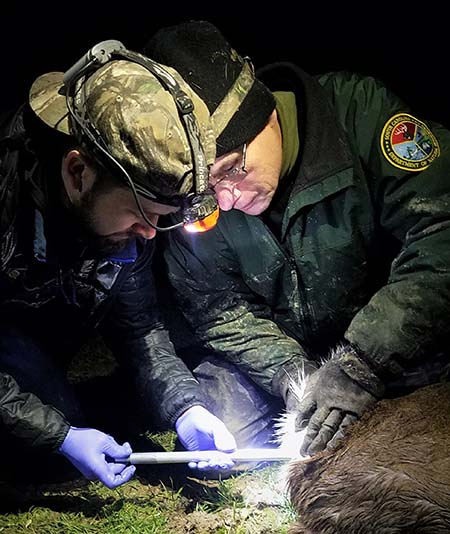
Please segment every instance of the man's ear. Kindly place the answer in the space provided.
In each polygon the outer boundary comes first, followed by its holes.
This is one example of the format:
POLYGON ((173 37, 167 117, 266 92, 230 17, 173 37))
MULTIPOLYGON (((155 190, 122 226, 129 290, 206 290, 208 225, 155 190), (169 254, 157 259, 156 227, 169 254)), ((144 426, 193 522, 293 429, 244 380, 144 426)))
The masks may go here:
POLYGON ((90 190, 93 184, 94 174, 92 168, 90 168, 86 159, 78 149, 72 149, 64 155, 62 163, 62 176, 67 195, 70 201, 74 204, 79 203, 81 196, 86 192, 90 190))

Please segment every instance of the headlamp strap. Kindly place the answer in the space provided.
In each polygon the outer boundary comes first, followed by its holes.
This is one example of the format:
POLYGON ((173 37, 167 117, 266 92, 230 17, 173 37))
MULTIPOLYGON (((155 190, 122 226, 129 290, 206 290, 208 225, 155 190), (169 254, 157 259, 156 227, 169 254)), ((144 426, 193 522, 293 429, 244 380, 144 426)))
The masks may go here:
POLYGON ((152 60, 138 53, 125 49, 121 49, 114 54, 139 64, 154 74, 162 84, 170 93, 174 99, 180 115, 181 120, 184 124, 187 137, 191 148, 191 152, 194 169, 195 190, 197 194, 204 192, 208 189, 209 171, 205 154, 200 138, 200 134, 196 118, 194 114, 194 105, 191 99, 181 88, 178 82, 168 71, 152 60))
POLYGON ((93 47, 69 69, 64 74, 63 78, 64 86, 67 87, 78 80, 93 68, 97 69, 102 65, 111 60, 113 54, 117 52, 126 50, 125 46, 120 41, 114 40, 109 40, 98 43, 93 47))

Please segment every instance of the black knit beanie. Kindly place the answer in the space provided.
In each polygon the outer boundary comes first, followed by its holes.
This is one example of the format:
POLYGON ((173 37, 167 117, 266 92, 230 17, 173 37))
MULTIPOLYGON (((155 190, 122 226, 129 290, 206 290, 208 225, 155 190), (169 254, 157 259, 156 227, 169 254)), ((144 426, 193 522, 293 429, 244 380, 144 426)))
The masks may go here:
MULTIPOLYGON (((234 50, 215 26, 207 21, 191 21, 159 29, 144 47, 144 53, 153 60, 175 68, 184 79, 206 104, 211 115, 226 95, 240 73, 244 62, 241 56, 234 50)), ((252 139, 264 128, 275 105, 274 96, 260 81, 256 80, 239 108, 217 140, 217 157, 233 150, 252 139)))

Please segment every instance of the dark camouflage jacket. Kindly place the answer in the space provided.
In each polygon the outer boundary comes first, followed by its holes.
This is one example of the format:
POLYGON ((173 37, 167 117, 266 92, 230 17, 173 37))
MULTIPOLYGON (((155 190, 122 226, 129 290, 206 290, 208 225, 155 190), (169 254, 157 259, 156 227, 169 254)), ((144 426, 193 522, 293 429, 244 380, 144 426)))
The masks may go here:
MULTIPOLYGON (((80 249, 78 255, 76 243, 65 243, 65 235, 58 228, 59 240, 48 240, 48 234, 58 224, 48 224, 45 202, 52 177, 46 175, 42 163, 33 151, 33 143, 27 133, 26 124, 29 111, 25 107, 2 124, 0 138, 0 292, 0 315, 5 319, 18 311, 31 310, 45 320, 49 309, 57 308, 61 322, 76 315, 81 327, 99 327, 119 361, 131 371, 145 407, 162 425, 172 425, 178 416, 192 404, 203 404, 197 381, 177 356, 159 316, 151 267, 154 243, 137 240, 119 257, 97 257, 80 249)), ((56 449, 65 437, 70 423, 57 409, 42 404, 38 398, 30 393, 21 391, 13 378, 0 372, 0 422, 5 430, 33 445, 56 449)))
POLYGON ((279 64, 260 71, 263 81, 274 91, 290 91, 295 94, 299 116, 300 153, 294 170, 282 180, 293 180, 293 187, 284 213, 280 239, 276 239, 260 217, 246 215, 239 211, 222 212, 216 228, 204 234, 191 236, 178 232, 170 234, 165 254, 172 281, 186 316, 202 342, 237 365, 268 391, 278 396, 279 371, 293 359, 325 355, 336 343, 346 340, 354 344, 382 377, 395 376, 441 347, 448 348, 450 307, 450 133, 440 125, 418 121, 406 105, 376 80, 347 73, 332 73, 313 79, 291 64, 279 64))

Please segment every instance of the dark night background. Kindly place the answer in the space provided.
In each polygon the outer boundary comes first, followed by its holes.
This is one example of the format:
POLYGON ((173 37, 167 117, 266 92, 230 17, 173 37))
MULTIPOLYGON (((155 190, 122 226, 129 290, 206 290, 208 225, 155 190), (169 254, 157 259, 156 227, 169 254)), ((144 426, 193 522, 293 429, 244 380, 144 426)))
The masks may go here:
POLYGON ((185 4, 182 9, 172 3, 158 4, 155 13, 155 3, 150 1, 114 3, 85 2, 59 2, 53 9, 41 2, 29 6, 22 2, 2 7, 0 41, 2 53, 1 90, 2 109, 13 106, 25 98, 30 84, 41 73, 54 70, 65 71, 90 47, 103 39, 119 39, 131 50, 140 51, 152 33, 161 26, 191 19, 206 19, 216 24, 238 51, 251 57, 256 67, 268 62, 283 60, 293 61, 312 74, 339 69, 354 70, 380 78, 410 104, 421 118, 436 120, 450 127, 450 83, 447 79, 450 62, 447 57, 450 46, 444 43, 449 29, 440 30, 441 21, 445 25, 446 16, 429 5, 405 19, 407 12, 397 14, 378 4, 364 3, 365 12, 351 11, 349 5, 330 7, 326 4, 296 3, 298 15, 284 5, 254 8, 252 13, 245 11, 250 6, 242 2, 237 5, 211 3, 208 9, 201 9, 192 4, 185 4))

